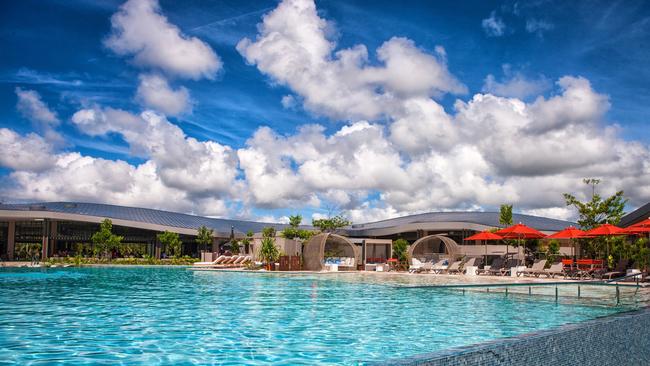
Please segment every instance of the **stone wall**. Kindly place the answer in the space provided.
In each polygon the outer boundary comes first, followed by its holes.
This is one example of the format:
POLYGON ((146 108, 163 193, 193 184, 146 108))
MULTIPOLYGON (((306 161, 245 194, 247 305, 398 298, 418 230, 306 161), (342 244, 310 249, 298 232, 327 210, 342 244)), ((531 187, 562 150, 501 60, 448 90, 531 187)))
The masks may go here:
POLYGON ((392 365, 518 365, 534 366, 539 365, 596 365, 601 366, 650 365, 650 308, 637 311, 616 315, 576 324, 566 325, 555 329, 464 347, 419 356, 403 360, 395 360, 384 363, 392 365))

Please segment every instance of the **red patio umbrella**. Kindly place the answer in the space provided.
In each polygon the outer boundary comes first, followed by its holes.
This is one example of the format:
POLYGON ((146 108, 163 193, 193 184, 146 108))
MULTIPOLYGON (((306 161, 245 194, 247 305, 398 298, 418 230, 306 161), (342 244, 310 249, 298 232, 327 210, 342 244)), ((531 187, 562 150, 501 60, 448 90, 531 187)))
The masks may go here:
POLYGON ((609 258, 609 242, 608 238, 612 236, 617 236, 628 235, 628 232, 624 229, 607 223, 599 226, 593 229, 586 231, 583 237, 592 238, 597 237, 601 237, 601 236, 606 238, 606 246, 607 252, 606 254, 609 258))
POLYGON ((546 237, 546 235, 535 229, 527 226, 521 223, 499 230, 495 234, 502 236, 505 239, 517 239, 518 242, 523 239, 537 239, 546 237))
POLYGON ((573 239, 579 238, 584 236, 585 231, 578 229, 573 226, 570 226, 562 230, 551 235, 547 236, 547 238, 554 239, 568 239, 572 241, 572 252, 573 250, 572 256, 576 257, 575 256, 575 242, 573 242, 573 239))
POLYGON ((650 218, 647 219, 642 221, 625 228, 625 231, 629 234, 642 234, 647 233, 650 239, 650 218))
POLYGON ((475 241, 485 240, 485 253, 486 251, 485 258, 485 265, 487 262, 487 241, 490 240, 501 240, 504 238, 499 235, 493 233, 489 231, 483 231, 483 232, 475 234, 471 236, 464 239, 466 241, 477 240, 475 241))

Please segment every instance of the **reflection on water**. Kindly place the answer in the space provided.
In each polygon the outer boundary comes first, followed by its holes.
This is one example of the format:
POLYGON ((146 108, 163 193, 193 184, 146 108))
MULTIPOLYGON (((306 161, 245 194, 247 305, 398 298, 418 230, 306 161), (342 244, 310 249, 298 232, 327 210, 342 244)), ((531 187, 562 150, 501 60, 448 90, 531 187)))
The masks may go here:
POLYGON ((9 362, 26 363, 34 361, 76 364, 107 362, 134 364, 216 363, 221 364, 348 364, 414 355, 533 331, 612 314, 630 307, 592 306, 588 303, 556 303, 544 297, 510 296, 495 293, 467 292, 421 288, 404 289, 397 286, 432 283, 426 276, 400 276, 368 274, 286 275, 250 273, 196 272, 178 268, 119 268, 11 269, 0 269, 0 355, 9 362))

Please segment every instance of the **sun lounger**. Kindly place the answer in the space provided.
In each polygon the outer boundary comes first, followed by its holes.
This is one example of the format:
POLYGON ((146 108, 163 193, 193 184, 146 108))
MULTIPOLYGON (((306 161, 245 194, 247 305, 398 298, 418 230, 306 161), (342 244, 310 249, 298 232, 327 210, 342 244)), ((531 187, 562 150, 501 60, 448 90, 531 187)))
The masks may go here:
POLYGON ((614 277, 621 277, 626 275, 626 272, 628 264, 628 260, 622 259, 620 259, 617 265, 612 271, 603 273, 602 276, 603 278, 606 277, 611 280, 613 276, 614 277))
POLYGON ((541 259, 543 260, 539 260, 533 264, 530 268, 527 268, 522 271, 517 271, 517 276, 524 275, 524 276, 529 275, 534 275, 535 277, 539 277, 539 275, 544 273, 544 268, 546 264, 547 260, 545 259, 541 259))
POLYGON ((500 270, 503 265, 503 258, 499 257, 498 257, 493 260, 491 265, 485 265, 484 268, 478 270, 477 272, 479 275, 482 274, 497 274, 491 272, 496 272, 500 273, 500 270))
POLYGON ((550 278, 554 278, 556 274, 557 275, 561 275, 566 276, 566 272, 564 270, 564 266, 562 262, 557 262, 559 263, 555 263, 549 268, 544 270, 544 274, 546 274, 546 276, 550 278))
POLYGON ((431 272, 436 273, 434 274, 439 274, 446 270, 448 268, 449 264, 447 259, 442 259, 432 265, 431 272))
POLYGON ((462 261, 456 261, 449 265, 449 266, 446 271, 447 274, 460 273, 460 267, 462 263, 462 261))
POLYGON ((477 258, 473 257, 471 258, 470 258, 465 262, 463 263, 462 268, 459 272, 460 273, 465 273, 467 267, 474 266, 477 260, 477 258))
POLYGON ((500 274, 498 275, 504 276, 509 275, 513 267, 517 267, 519 261, 516 259, 509 259, 500 270, 500 274))
POLYGON ((420 270, 424 263, 417 259, 417 258, 413 258, 411 259, 412 263, 409 268, 409 272, 412 273, 416 272, 420 270))
POLYGON ((213 261, 209 262, 195 262, 194 265, 197 266, 207 266, 221 263, 221 262, 227 258, 226 256, 222 255, 213 261))

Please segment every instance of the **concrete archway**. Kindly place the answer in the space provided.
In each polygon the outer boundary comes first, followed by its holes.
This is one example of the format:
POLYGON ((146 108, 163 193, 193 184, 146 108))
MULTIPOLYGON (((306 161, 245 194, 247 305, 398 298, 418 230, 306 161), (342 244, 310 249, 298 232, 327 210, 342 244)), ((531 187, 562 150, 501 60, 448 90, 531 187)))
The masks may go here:
POLYGON ((445 256, 451 259, 454 259, 460 255, 460 246, 452 239, 443 235, 430 235, 419 239, 416 241, 409 247, 408 252, 409 258, 417 258, 420 260, 437 260, 437 259, 445 256))

